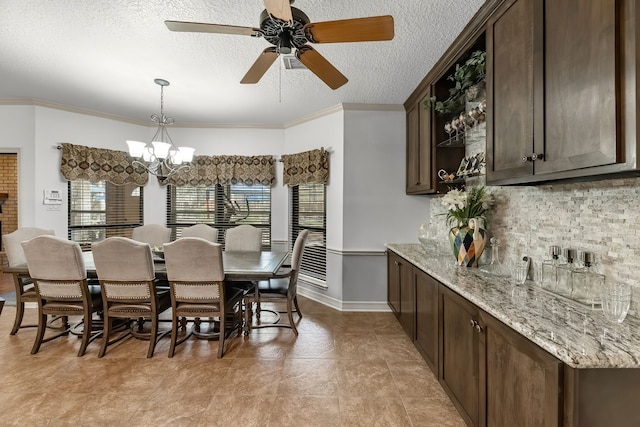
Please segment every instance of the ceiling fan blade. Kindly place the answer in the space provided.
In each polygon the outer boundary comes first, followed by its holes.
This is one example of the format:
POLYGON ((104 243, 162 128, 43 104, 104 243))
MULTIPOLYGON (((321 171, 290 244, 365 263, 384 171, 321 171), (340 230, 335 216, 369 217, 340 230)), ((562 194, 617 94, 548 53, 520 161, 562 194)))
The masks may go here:
POLYGON ((265 7, 268 13, 272 16, 286 22, 290 22, 293 21, 293 17, 289 0, 264 0, 265 7))
POLYGON ((258 36, 262 35, 262 31, 257 28, 236 26, 213 24, 178 21, 174 21, 166 20, 165 24, 169 30, 180 32, 193 32, 214 33, 238 35, 258 36))
POLYGON ((296 57, 310 70, 331 88, 335 90, 348 82, 348 79, 329 62, 319 53, 314 49, 308 45, 304 45, 296 50, 296 57))
POLYGON ((351 19, 330 21, 315 23, 309 23, 304 26, 304 33, 308 40, 314 43, 358 42, 392 40, 394 36, 394 22, 393 17, 389 15, 381 16, 351 19))
POLYGON ((276 51, 276 47, 269 47, 264 50, 243 78, 240 83, 245 84, 254 84, 258 82, 277 58, 279 55, 276 51))

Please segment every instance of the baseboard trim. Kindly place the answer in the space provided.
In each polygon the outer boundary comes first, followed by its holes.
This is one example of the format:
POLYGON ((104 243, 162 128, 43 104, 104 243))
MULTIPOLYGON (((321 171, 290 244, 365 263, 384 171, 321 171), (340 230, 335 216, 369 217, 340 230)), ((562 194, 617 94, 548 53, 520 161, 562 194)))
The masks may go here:
POLYGON ((391 310, 386 302, 368 301, 342 301, 305 287, 298 287, 298 294, 319 303, 339 311, 352 312, 390 312, 391 310))

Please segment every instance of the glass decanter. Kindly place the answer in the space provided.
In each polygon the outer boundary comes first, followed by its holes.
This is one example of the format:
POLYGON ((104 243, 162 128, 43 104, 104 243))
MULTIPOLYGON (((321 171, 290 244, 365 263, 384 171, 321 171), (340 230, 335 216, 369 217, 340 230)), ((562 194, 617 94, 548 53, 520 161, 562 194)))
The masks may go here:
POLYGON ((491 237, 490 241, 491 253, 491 260, 489 264, 481 267, 480 270, 486 273, 501 277, 509 277, 510 275, 509 268, 503 264, 500 258, 499 247, 500 247, 499 240, 495 237, 491 237))
POLYGON ((580 258, 582 266, 574 270, 572 280, 572 291, 571 298, 595 308, 600 305, 600 296, 605 285, 605 276, 594 271, 592 267, 595 263, 595 257, 593 253, 585 251, 580 253, 580 258))
POLYGON ((543 261, 542 264, 541 285, 543 288, 555 291, 557 283, 557 271, 559 263, 559 258, 561 251, 561 247, 553 245, 549 247, 549 254, 551 258, 543 261))

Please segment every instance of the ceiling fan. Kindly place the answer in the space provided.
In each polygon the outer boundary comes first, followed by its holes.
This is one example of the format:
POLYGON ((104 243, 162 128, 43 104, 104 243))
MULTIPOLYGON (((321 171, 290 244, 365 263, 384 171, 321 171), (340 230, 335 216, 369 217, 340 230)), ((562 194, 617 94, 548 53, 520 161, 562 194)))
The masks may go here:
POLYGON ((202 32, 262 37, 274 46, 265 49, 240 82, 250 84, 257 83, 280 54, 290 54, 295 48, 295 55, 303 64, 325 83, 334 90, 347 83, 348 79, 308 43, 362 42, 392 40, 394 36, 394 24, 393 17, 389 15, 312 23, 305 13, 291 5, 295 0, 264 0, 265 10, 260 14, 260 28, 167 20, 165 23, 169 30, 181 32, 202 32))

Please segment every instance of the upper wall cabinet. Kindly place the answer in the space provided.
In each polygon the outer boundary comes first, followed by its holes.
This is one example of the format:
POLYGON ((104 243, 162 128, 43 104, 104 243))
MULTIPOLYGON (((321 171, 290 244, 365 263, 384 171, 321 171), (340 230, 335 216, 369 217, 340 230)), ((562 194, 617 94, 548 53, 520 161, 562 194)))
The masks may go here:
MULTIPOLYGON (((480 122, 469 110, 471 102, 462 102, 458 109, 451 108, 437 114, 433 107, 429 107, 429 101, 433 96, 439 101, 444 101, 451 95, 450 90, 455 84, 449 77, 456 73, 457 67, 465 64, 473 56, 474 52, 485 52, 485 25, 501 0, 487 0, 438 62, 430 71, 404 104, 407 115, 407 175, 406 190, 407 194, 434 194, 448 191, 451 187, 463 184, 468 177, 479 174, 485 158, 485 138, 484 113, 482 120, 483 126, 474 126, 480 122), (464 119, 467 126, 453 125, 461 115, 464 119), (468 149, 471 140, 474 145, 482 147, 468 149), (464 138, 469 136, 469 130, 473 130, 473 138, 464 138), (478 138, 482 144, 474 144, 478 138)), ((478 104, 477 100, 471 100, 478 104)))
POLYGON ((406 167, 407 174, 406 179, 406 194, 430 194, 435 192, 433 177, 431 135, 431 117, 429 110, 425 110, 422 106, 425 100, 430 97, 430 87, 424 93, 417 101, 412 103, 407 109, 407 143, 406 152, 407 156, 406 167))
POLYGON ((636 25, 640 11, 633 0, 612 0, 557 2, 538 0, 508 0, 503 3, 491 17, 487 25, 487 184, 511 184, 588 177, 626 172, 637 172, 637 110, 636 79, 638 51, 636 25))

